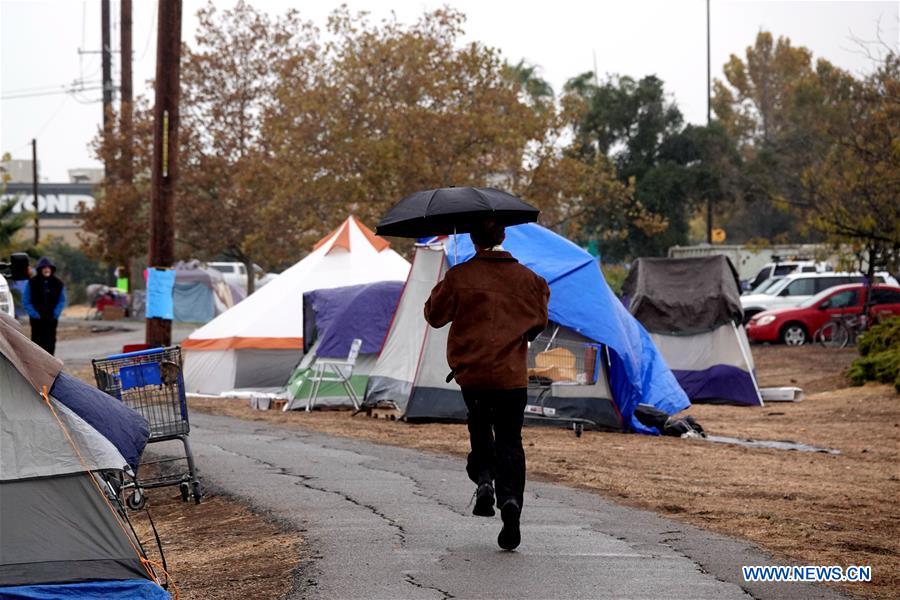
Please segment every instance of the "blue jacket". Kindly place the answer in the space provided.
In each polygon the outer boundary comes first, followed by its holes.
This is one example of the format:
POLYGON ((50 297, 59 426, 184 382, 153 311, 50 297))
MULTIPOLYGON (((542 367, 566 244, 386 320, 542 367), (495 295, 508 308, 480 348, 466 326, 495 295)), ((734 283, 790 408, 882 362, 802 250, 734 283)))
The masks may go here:
POLYGON ((40 273, 41 268, 49 266, 55 274, 55 266, 46 258, 41 258, 36 267, 38 272, 24 287, 22 295, 22 302, 26 312, 32 319, 39 319, 49 316, 52 308, 52 318, 58 320, 66 304, 66 299, 64 285, 53 273, 46 281, 40 273), (33 298, 33 287, 41 291, 41 286, 49 285, 49 297, 58 295, 53 306, 43 306, 47 299, 46 295, 39 294, 37 298, 33 298))

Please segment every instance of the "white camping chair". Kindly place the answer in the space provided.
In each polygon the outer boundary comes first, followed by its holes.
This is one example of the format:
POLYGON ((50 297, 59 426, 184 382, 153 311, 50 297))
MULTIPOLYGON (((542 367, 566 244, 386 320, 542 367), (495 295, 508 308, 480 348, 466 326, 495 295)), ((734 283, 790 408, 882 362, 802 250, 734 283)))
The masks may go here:
POLYGON ((360 411, 360 401, 352 387, 351 378, 353 369, 361 348, 362 340, 358 338, 353 340, 346 360, 321 358, 317 358, 313 367, 313 372, 309 379, 312 386, 307 402, 305 411, 310 412, 314 407, 322 382, 334 382, 342 384, 349 397, 356 411, 360 411))

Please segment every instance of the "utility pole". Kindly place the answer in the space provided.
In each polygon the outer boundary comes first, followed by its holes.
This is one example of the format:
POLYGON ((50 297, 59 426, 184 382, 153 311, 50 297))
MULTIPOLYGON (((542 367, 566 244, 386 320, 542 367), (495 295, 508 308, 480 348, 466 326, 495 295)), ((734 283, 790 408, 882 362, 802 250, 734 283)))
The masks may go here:
POLYGON ((38 175, 37 148, 36 139, 32 139, 32 160, 33 190, 34 227, 34 243, 36 247, 39 243, 40 233, 39 217, 38 194, 38 190, 39 186, 38 175))
MULTIPOLYGON (((121 160, 117 175, 130 194, 134 191, 130 188, 133 182, 133 109, 132 104, 133 98, 132 75, 132 0, 121 0, 120 48, 121 56, 121 70, 120 129, 123 141, 121 160)), ((121 275, 129 280, 129 292, 133 289, 131 278, 131 257, 121 257, 125 273, 121 275)))
MULTIPOLYGON (((706 0, 707 32, 707 122, 707 128, 711 123, 711 79, 710 24, 710 0, 706 0)), ((707 190, 707 243, 712 245, 713 217, 713 211, 712 190, 707 190)))
MULTIPOLYGON (((171 267, 174 261, 174 192, 178 169, 178 138, 180 83, 180 60, 182 0, 160 0, 158 8, 157 61, 155 91, 153 156, 152 160, 150 246, 149 267, 171 267)), ((146 344, 167 346, 171 344, 171 321, 157 318, 146 319, 146 344)))
MULTIPOLYGON (((101 31, 102 81, 103 99, 102 103, 104 135, 109 135, 111 130, 112 103, 113 99, 111 34, 110 29, 110 0, 101 0, 101 31)), ((108 178, 112 173, 112 166, 107 160, 104 165, 105 174, 108 178)))

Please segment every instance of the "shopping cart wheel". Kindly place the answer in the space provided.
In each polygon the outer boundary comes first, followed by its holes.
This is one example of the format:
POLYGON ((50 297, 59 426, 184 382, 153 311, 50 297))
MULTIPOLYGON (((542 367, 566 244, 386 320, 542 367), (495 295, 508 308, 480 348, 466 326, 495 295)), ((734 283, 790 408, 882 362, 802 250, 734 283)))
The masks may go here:
POLYGON ((181 498, 183 502, 187 502, 189 498, 190 494, 190 488, 189 483, 185 481, 180 484, 180 490, 181 498))
POLYGON ((576 437, 580 438, 583 432, 583 424, 581 423, 573 423, 573 427, 576 437))
POLYGON ((199 481, 193 481, 192 483, 193 491, 193 495, 195 504, 200 504, 202 499, 202 494, 201 487, 199 481))
POLYGON ((133 510, 140 510, 146 505, 146 497, 140 488, 136 488, 131 494, 126 497, 126 505, 133 510))

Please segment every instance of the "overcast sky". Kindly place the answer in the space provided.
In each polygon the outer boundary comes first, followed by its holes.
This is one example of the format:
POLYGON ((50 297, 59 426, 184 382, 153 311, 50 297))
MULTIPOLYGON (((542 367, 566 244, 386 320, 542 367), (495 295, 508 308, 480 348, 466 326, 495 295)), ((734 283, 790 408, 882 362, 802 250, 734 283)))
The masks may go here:
MULTIPOLYGON (((411 22, 424 11, 448 4, 467 14, 466 38, 499 48, 507 59, 515 63, 522 58, 541 67, 543 75, 558 92, 568 78, 594 68, 594 56, 600 77, 609 72, 639 77, 654 73, 663 80, 690 123, 706 121, 706 79, 705 0, 545 0, 541 1, 473 0, 347 0, 351 10, 367 10, 377 17, 388 16, 392 10, 402 22, 411 22)), ((30 140, 37 137, 42 181, 68 182, 68 168, 99 166, 87 147, 100 124, 100 56, 94 52, 100 47, 100 0, 0 0, 0 90, 0 152, 10 152, 14 158, 31 158, 30 140), (90 89, 79 93, 10 98, 19 95, 54 91, 80 80, 90 89)), ((794 44, 808 46, 814 53, 856 73, 871 71, 871 62, 860 53, 852 38, 875 39, 880 25, 881 38, 896 49, 900 43, 898 2, 753 1, 712 0, 712 71, 715 78, 731 53, 742 54, 761 28, 790 38, 794 44)), ((156 2, 151 0, 134 1, 133 28, 135 92, 153 94, 144 83, 154 74, 156 2)), ((323 25, 327 14, 340 3, 295 0, 257 0, 252 3, 275 14, 296 6, 304 17, 323 25)), ((194 14, 206 1, 184 0, 183 38, 192 43, 197 22, 194 14)), ((115 49, 118 45, 119 0, 112 0, 115 49)), ((228 8, 234 1, 216 0, 216 4, 228 8)), ((118 72, 118 57, 114 55, 114 69, 118 72)))

